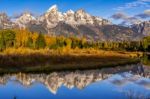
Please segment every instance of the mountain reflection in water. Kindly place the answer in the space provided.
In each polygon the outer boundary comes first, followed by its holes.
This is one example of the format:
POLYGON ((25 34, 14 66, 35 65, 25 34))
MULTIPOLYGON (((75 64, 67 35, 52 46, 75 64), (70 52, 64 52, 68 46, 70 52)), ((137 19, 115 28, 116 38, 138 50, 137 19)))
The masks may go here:
MULTIPOLYGON (((149 67, 146 67, 141 64, 133 64, 135 65, 131 65, 113 68, 106 68, 99 70, 94 70, 80 71, 68 72, 55 72, 48 74, 25 74, 21 73, 15 74, 9 74, 1 75, 0 78, 0 85, 4 86, 9 82, 15 82, 24 86, 29 87, 35 84, 35 83, 39 83, 47 87, 50 92, 56 95, 57 95, 57 91, 63 86, 64 86, 69 89, 77 88, 78 89, 82 90, 87 87, 91 84, 96 82, 105 81, 114 85, 115 86, 120 87, 125 86, 129 83, 135 84, 143 87, 147 90, 150 91, 150 69, 149 67)), ((145 96, 148 97, 150 96, 150 92, 145 96)), ((126 91, 125 93, 127 93, 126 91)))

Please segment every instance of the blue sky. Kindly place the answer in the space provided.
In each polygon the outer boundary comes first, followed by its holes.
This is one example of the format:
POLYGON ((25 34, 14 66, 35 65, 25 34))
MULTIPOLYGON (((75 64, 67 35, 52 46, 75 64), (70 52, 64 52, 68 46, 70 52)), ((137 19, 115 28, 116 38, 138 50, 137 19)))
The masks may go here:
POLYGON ((133 15, 133 16, 137 14, 142 13, 146 10, 150 9, 150 0, 0 0, 0 12, 5 12, 10 16, 15 15, 13 14, 18 14, 25 11, 29 11, 31 12, 39 15, 44 13, 49 7, 55 4, 58 5, 59 10, 63 12, 64 12, 70 9, 75 10, 77 10, 81 8, 85 9, 87 12, 93 15, 100 16, 106 18, 108 18, 115 13, 120 12, 126 13, 127 14, 131 16, 133 15))

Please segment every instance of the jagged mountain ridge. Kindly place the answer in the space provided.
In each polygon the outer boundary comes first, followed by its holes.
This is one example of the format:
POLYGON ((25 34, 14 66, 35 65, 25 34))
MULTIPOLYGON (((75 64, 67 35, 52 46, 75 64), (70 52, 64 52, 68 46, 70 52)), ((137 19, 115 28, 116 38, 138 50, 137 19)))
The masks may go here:
POLYGON ((146 24, 150 24, 150 23, 144 22, 140 24, 131 26, 132 27, 126 27, 112 24, 109 20, 94 16, 91 15, 86 12, 82 9, 75 11, 70 10, 64 13, 60 12, 59 11, 57 5, 54 5, 48 9, 44 14, 38 17, 34 17, 31 13, 27 12, 23 13, 22 15, 17 18, 13 19, 13 22, 11 18, 10 18, 4 13, 0 14, 0 27, 1 29, 12 28, 28 28, 29 30, 38 32, 43 33, 47 33, 50 35, 54 35, 58 36, 59 35, 67 36, 85 37, 88 39, 105 41, 106 40, 113 41, 132 40, 137 40, 145 36, 146 36, 150 35, 149 30, 150 26, 146 24))
POLYGON ((141 22, 140 24, 135 24, 131 26, 135 32, 140 33, 141 33, 145 36, 150 36, 150 21, 143 21, 145 22, 141 22))
POLYGON ((0 29, 12 28, 14 25, 12 21, 11 23, 11 21, 7 15, 6 13, 0 13, 0 29))
POLYGON ((110 24, 112 23, 107 20, 101 19, 103 18, 93 16, 87 13, 82 9, 78 10, 75 12, 71 10, 70 10, 65 13, 60 12, 58 11, 58 7, 55 5, 53 5, 53 6, 49 8, 49 10, 40 17, 39 18, 40 21, 43 22, 47 23, 48 27, 47 25, 48 28, 52 28, 56 26, 58 24, 56 23, 63 22, 67 24, 74 25, 85 25, 89 24, 94 25, 101 25, 106 24, 104 25, 110 24))
POLYGON ((25 28, 30 24, 34 24, 35 23, 36 25, 36 18, 29 13, 27 12, 24 13, 19 17, 16 19, 15 19, 14 23, 18 26, 16 27, 25 28))
POLYGON ((54 35, 58 36, 63 34, 64 36, 68 36, 68 35, 70 36, 75 35, 77 37, 83 37, 83 36, 89 39, 99 40, 104 41, 108 40, 109 41, 116 41, 133 40, 139 40, 142 36, 143 38, 143 34, 139 34, 132 30, 132 28, 125 27, 116 25, 105 25, 99 26, 87 25, 83 25, 73 26, 63 23, 59 23, 55 28, 51 29, 50 30, 51 33, 55 33, 52 35, 54 35))

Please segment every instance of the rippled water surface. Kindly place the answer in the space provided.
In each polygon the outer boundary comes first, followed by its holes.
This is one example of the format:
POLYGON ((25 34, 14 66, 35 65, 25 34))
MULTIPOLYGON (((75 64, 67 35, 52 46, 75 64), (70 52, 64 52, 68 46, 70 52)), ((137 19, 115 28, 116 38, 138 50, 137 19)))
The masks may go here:
POLYGON ((101 99, 145 99, 150 98, 150 68, 146 66, 140 64, 136 64, 134 65, 122 66, 114 68, 110 68, 98 70, 79 71, 71 72, 56 72, 48 74, 25 74, 21 73, 17 74, 9 74, 1 75, 0 78, 0 99, 101 99))

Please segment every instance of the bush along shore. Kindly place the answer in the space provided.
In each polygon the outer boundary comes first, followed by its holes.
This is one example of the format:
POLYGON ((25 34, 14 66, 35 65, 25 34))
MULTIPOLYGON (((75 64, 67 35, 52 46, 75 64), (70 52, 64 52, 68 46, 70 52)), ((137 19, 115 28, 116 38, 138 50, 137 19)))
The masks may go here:
POLYGON ((46 72, 53 71, 68 70, 87 69, 99 69, 105 67, 111 67, 115 66, 122 65, 130 64, 139 62, 139 58, 138 57, 142 56, 142 53, 137 52, 133 52, 109 51, 98 50, 92 49, 77 49, 71 50, 73 49, 68 50, 64 49, 56 50, 43 49, 37 50, 33 50, 24 48, 14 49, 11 48, 4 51, 4 52, 0 54, 0 71, 1 73, 6 72, 46 72))
POLYGON ((131 42, 129 41, 116 42, 110 41, 99 41, 87 40, 86 37, 74 37, 54 36, 50 36, 45 34, 45 35, 41 33, 31 32, 25 29, 12 29, 10 30, 0 30, 0 72, 29 72, 46 71, 65 70, 86 69, 94 69, 98 68, 114 66, 121 65, 138 62, 140 57, 144 54, 140 53, 143 51, 148 51, 149 49, 150 42, 149 37, 145 38, 142 39, 144 40, 131 42))

